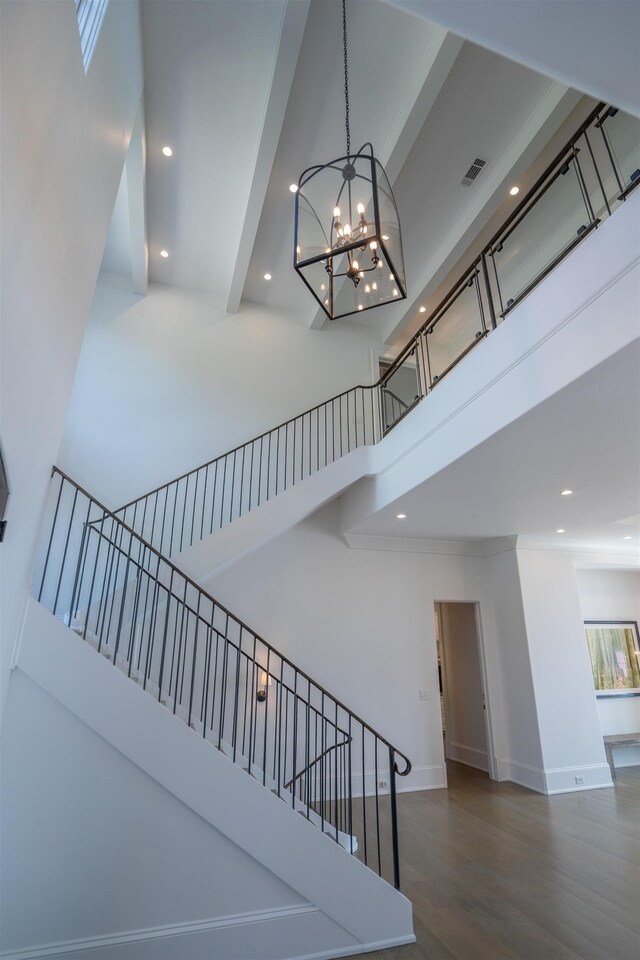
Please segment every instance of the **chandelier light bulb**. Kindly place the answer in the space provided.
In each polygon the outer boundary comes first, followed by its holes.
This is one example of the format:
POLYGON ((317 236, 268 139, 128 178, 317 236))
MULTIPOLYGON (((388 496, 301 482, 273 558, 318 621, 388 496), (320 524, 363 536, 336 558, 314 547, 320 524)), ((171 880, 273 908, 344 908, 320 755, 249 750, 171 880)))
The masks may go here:
POLYGON ((382 235, 382 240, 387 241, 389 240, 389 237, 386 235, 382 235))
POLYGON ((340 208, 336 206, 333 211, 333 215, 335 218, 339 218, 341 213, 340 208))
POLYGON ((419 312, 422 313, 426 312, 426 307, 422 306, 419 308, 419 312))
POLYGON ((398 291, 395 287, 392 292, 393 297, 397 297, 398 295, 398 291))
POLYGON ((359 269, 359 265, 358 261, 354 259, 352 262, 352 266, 355 271, 357 272, 359 269))
POLYGON ((357 210, 358 214, 363 215, 365 210, 364 204, 361 202, 357 204, 357 210))
POLYGON ((344 234, 346 235, 350 235, 351 233, 351 226, 347 223, 346 223, 343 228, 344 234))
POLYGON ((363 310, 363 306, 362 304, 358 304, 358 310, 363 310))
POLYGON ((289 188, 290 192, 295 193, 297 192, 298 188, 297 184, 293 183, 292 183, 289 188))
POLYGON ((366 284, 364 290, 365 288, 365 293, 367 293, 367 294, 371 292, 371 286, 368 284, 366 284))
POLYGON ((373 282, 372 285, 371 284, 373 290, 376 291, 377 289, 377 283, 375 282, 373 282))
POLYGON ((372 241, 370 244, 370 249, 372 250, 376 250, 378 245, 376 241, 372 241))

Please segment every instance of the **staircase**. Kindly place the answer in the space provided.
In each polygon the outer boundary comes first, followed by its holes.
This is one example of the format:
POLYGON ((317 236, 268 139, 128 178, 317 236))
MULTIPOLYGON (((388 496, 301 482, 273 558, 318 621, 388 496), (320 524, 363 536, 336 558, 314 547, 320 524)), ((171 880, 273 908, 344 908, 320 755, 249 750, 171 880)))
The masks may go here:
MULTIPOLYGON (((479 255, 375 384, 355 386, 117 509, 116 515, 166 558, 181 555, 180 565, 192 566, 186 551, 359 449, 376 445, 396 426, 535 289, 538 284, 627 200, 640 183, 640 127, 637 120, 601 102, 589 115, 479 255)), ((312 494, 313 510, 362 476, 364 460, 312 494)), ((193 569, 210 569, 200 549, 193 569)), ((301 520, 302 509, 298 499, 287 514, 301 520)), ((221 552, 231 555, 230 538, 219 537, 221 552)))
POLYGON ((33 591, 39 602, 100 655, 201 738, 347 852, 399 889, 400 877, 395 777, 408 775, 412 766, 406 756, 203 590, 120 519, 54 467, 48 510, 47 532, 37 565, 33 591))

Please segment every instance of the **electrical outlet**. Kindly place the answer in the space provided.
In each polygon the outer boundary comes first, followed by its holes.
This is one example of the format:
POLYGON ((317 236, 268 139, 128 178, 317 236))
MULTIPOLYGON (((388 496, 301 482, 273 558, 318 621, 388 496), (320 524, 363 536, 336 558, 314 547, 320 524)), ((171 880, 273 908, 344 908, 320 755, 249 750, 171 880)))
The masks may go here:
POLYGON ((585 782, 585 777, 583 776, 575 776, 575 783, 578 784, 584 784, 585 782))
POLYGON ((380 780, 378 784, 379 789, 383 789, 387 788, 388 784, 386 780, 380 780))

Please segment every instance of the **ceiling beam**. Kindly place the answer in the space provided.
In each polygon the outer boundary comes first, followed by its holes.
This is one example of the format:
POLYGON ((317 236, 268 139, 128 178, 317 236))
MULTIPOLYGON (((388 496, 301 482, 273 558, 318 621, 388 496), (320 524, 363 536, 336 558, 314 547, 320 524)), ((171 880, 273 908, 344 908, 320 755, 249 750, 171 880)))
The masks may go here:
POLYGON ((266 86, 268 94, 265 98, 265 106, 257 144, 250 189, 244 211, 242 229, 235 260, 235 265, 227 298, 226 309, 229 314, 238 311, 273 164, 289 97, 307 18, 310 0, 287 0, 283 7, 279 41, 276 48, 270 78, 266 86))
POLYGON ((640 18, 635 0, 568 0, 552 3, 541 0, 505 3, 499 0, 386 0, 393 5, 431 22, 438 23, 457 34, 598 99, 603 99, 636 115, 640 115, 640 85, 638 81, 638 51, 640 47, 640 18))
POLYGON ((493 166, 484 183, 479 185, 471 203, 445 236, 434 254, 424 265, 419 275, 411 278, 411 298, 391 308, 389 324, 384 338, 385 344, 392 344, 404 331, 408 323, 417 316, 418 307, 434 293, 469 247, 470 241, 481 232, 504 198, 508 184, 529 167, 548 142, 550 137, 566 118, 582 97, 578 92, 556 82, 552 84, 509 148, 493 166))
MULTIPOLYGON (((415 74, 413 82, 388 136, 377 157, 384 167, 390 182, 393 186, 430 112, 459 53, 464 41, 450 33, 446 29, 438 27, 415 74)), ((318 307, 311 316, 309 325, 313 330, 323 327, 328 318, 322 309, 318 307)))

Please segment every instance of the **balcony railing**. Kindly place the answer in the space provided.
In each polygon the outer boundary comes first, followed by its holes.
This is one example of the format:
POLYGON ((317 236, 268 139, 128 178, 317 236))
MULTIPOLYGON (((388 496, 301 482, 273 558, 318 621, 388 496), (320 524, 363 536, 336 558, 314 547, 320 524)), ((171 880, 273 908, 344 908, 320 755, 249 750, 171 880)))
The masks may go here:
POLYGON ((640 183, 640 120, 602 103, 593 110, 482 251, 385 372, 377 386, 382 391, 391 390, 404 401, 405 407, 383 403, 382 432, 386 433, 512 311, 541 281, 619 206, 640 183))
POLYGON ((377 443, 462 361, 567 256, 622 204, 640 182, 640 120, 602 103, 592 111, 497 232, 374 385, 358 385, 123 506, 117 514, 163 554, 173 556, 360 446, 377 443))

